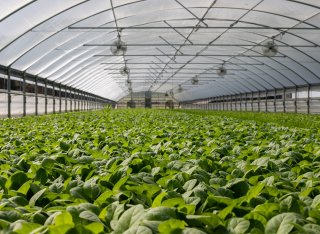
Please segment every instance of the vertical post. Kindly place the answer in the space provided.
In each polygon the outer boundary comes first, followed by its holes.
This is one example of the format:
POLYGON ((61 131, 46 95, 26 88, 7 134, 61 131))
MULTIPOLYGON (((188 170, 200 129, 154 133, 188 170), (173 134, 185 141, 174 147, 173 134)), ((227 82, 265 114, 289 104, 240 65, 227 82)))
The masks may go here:
POLYGON ((311 87, 312 86, 308 85, 307 98, 307 113, 310 114, 310 91, 311 87))
POLYGON ((85 96, 85 111, 89 110, 88 109, 88 98, 86 92, 84 98, 85 96))
POLYGON ((265 112, 268 112, 268 90, 266 90, 265 93, 265 112))
POLYGON ((77 93, 78 103, 77 101, 78 105, 78 109, 80 112, 80 102, 81 98, 79 90, 77 93))
POLYGON ((231 107, 231 112, 233 109, 233 97, 234 96, 230 95, 231 107))
POLYGON ((47 79, 45 79, 45 114, 49 113, 47 111, 48 105, 47 90, 47 79))
POLYGON ((253 113, 253 101, 254 97, 253 99, 254 93, 252 91, 251 96, 251 110, 253 113))
POLYGON ((67 90, 65 85, 63 91, 64 89, 64 102, 65 100, 64 105, 64 112, 67 112, 67 90))
POLYGON ((52 94, 53 98, 53 113, 55 114, 56 113, 55 106, 55 100, 56 102, 55 97, 55 84, 56 83, 52 82, 53 96, 52 94))
POLYGON ((274 107, 274 111, 276 114, 277 111, 276 107, 277 93, 276 89, 274 89, 274 103, 273 101, 274 107))
POLYGON ((70 103, 70 111, 72 112, 73 111, 72 104, 72 91, 70 87, 69 89, 70 103))
POLYGON ((37 117, 38 113, 38 78, 39 77, 35 76, 35 114, 37 117))
POLYGON ((23 76, 23 116, 26 116, 26 74, 24 71, 23 76))
POLYGON ((61 82, 59 85, 59 113, 63 112, 62 111, 62 102, 61 87, 61 82))
POLYGON ((83 111, 83 95, 81 91, 80 92, 80 110, 83 111))
POLYGON ((225 96, 223 96, 222 95, 223 105, 222 107, 224 112, 225 108, 225 96))
POLYGON ((245 110, 247 113, 247 93, 245 93, 245 110))
POLYGON ((286 110, 286 91, 284 87, 283 92, 283 111, 285 114, 286 110))
POLYGON ((299 112, 298 111, 297 104, 297 96, 298 94, 297 89, 297 85, 295 88, 295 98, 294 103, 295 113, 299 112))
POLYGON ((74 98, 73 102, 74 106, 74 111, 77 111, 77 99, 76 90, 75 89, 71 89, 73 90, 73 100, 74 98))
POLYGON ((8 98, 7 103, 8 101, 7 105, 8 104, 7 114, 8 118, 11 118, 11 68, 9 67, 7 71, 7 100, 8 98))
POLYGON ((260 112, 260 91, 258 91, 258 112, 260 112))

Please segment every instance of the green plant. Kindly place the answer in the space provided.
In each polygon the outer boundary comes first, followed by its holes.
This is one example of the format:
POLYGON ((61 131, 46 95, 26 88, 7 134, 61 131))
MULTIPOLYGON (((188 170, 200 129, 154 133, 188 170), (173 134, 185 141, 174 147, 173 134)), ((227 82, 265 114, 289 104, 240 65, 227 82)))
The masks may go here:
POLYGON ((204 113, 200 115, 179 112, 151 110, 113 110, 107 111, 82 112, 16 119, 0 120, 0 130, 2 134, 0 141, 0 229, 5 233, 151 233, 182 233, 186 234, 221 233, 249 233, 253 234, 266 233, 320 233, 320 195, 319 162, 320 156, 319 133, 311 129, 288 128, 274 124, 249 121, 217 116, 204 113))

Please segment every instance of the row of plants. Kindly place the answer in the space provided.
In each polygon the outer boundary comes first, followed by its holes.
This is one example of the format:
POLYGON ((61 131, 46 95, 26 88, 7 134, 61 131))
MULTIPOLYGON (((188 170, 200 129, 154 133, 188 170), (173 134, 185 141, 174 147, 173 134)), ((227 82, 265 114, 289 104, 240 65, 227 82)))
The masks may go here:
POLYGON ((188 113, 154 110, 114 110, 83 113, 68 113, 57 115, 0 120, 1 135, 0 142, 0 228, 3 233, 91 233, 136 234, 169 233, 200 234, 206 233, 237 234, 246 233, 257 234, 320 233, 320 179, 319 174, 320 156, 319 133, 313 129, 289 128, 267 123, 260 123, 209 115, 196 115, 188 113))
POLYGON ((306 128, 320 129, 320 116, 317 114, 310 114, 298 113, 300 114, 292 113, 284 113, 256 112, 234 111, 217 111, 209 110, 211 111, 201 110, 174 110, 176 111, 201 115, 207 116, 208 115, 219 116, 231 118, 235 118, 243 120, 250 120, 262 123, 274 123, 283 126, 291 127, 306 128))

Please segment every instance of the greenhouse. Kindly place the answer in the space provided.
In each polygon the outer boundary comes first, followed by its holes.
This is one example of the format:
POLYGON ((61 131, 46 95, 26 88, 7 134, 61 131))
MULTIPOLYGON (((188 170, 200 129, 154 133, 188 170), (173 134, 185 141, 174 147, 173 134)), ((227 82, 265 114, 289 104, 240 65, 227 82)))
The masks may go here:
POLYGON ((320 234, 320 0, 14 0, 10 1, 0 0, 0 233, 25 234, 154 234, 320 234))

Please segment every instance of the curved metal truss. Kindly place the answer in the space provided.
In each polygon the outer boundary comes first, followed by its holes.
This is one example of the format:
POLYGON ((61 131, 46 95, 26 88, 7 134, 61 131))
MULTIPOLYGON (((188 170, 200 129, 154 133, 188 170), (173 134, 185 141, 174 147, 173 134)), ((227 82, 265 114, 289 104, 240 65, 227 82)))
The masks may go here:
POLYGON ((113 100, 118 100, 132 91, 137 92, 143 91, 174 92, 177 99, 181 101, 201 98, 303 86, 311 86, 320 83, 320 4, 318 0, 237 0, 203 0, 199 1, 187 0, 68 0, 6 1, 0 0, 0 65, 62 84, 71 86, 113 100), (114 56, 110 51, 111 43, 120 36, 128 48, 127 54, 114 56), (273 40, 278 46, 278 54, 272 57, 265 56, 262 51, 263 44, 273 40), (126 64, 130 69, 128 76, 122 76, 118 70, 126 64), (228 71, 224 76, 219 76, 215 71, 222 66, 228 71), (129 78, 132 86, 126 86, 129 78), (198 81, 191 84, 196 76, 198 81), (183 87, 182 92, 178 92, 179 87, 183 87))

